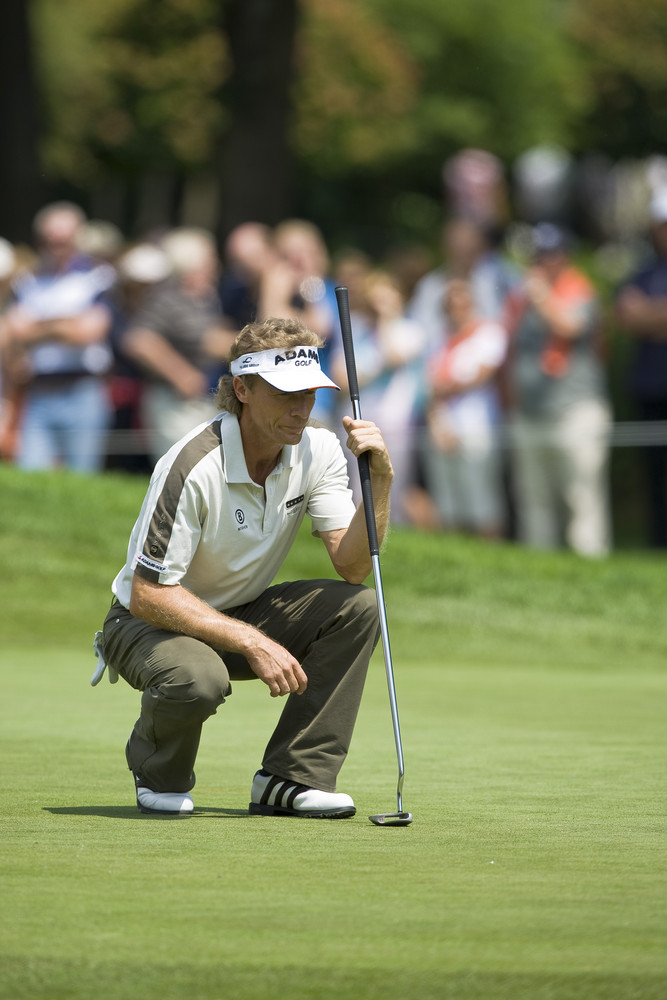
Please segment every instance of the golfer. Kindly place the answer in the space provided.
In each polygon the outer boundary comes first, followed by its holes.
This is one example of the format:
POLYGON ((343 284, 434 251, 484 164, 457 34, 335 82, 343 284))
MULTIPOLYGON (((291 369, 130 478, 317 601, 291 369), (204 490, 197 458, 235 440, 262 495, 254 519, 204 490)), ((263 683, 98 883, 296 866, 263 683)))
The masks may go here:
MULTIPOLYGON (((348 751, 370 657, 379 637, 376 597, 362 582, 372 569, 362 505, 355 510, 348 482, 346 460, 335 433, 308 422, 318 388, 338 388, 319 368, 319 337, 295 319, 270 319, 244 327, 229 353, 231 373, 220 378, 217 399, 219 414, 190 432, 158 462, 129 542, 127 562, 112 584, 114 599, 103 629, 103 659, 135 689, 142 691, 141 712, 125 750, 135 780, 138 808, 144 812, 185 816, 193 812, 194 767, 203 723, 232 693, 231 681, 257 678, 286 703, 251 786, 250 813, 336 818, 355 815, 352 797, 336 792, 336 779, 348 751), (307 513, 341 580, 319 579, 271 585, 307 513)), ((346 444, 354 456, 369 452, 379 540, 387 533, 392 464, 377 425, 345 416, 346 444)))

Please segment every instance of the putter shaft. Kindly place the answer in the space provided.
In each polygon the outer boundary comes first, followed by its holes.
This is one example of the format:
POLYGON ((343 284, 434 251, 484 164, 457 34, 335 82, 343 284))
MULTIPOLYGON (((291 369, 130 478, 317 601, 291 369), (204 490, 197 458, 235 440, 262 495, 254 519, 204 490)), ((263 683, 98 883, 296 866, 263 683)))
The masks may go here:
MULTIPOLYGON (((370 473, 370 457, 366 451, 358 458, 363 503, 376 592, 387 683, 398 766, 397 799, 397 813, 369 817, 377 825, 406 825, 412 821, 411 814, 403 812, 402 795, 404 776, 404 761, 396 696, 394 676, 387 622, 386 609, 379 557, 379 547, 370 473)), ((338 304, 350 395, 354 419, 362 419, 359 397, 359 391, 349 310, 348 289, 339 286, 335 291, 338 304)))

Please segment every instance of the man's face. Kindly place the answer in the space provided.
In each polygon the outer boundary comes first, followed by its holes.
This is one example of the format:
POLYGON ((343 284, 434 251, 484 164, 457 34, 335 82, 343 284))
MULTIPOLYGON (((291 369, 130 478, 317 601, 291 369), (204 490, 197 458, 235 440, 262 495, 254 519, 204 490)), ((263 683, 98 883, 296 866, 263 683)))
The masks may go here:
POLYGON ((41 248, 56 266, 63 266, 76 252, 76 238, 81 225, 77 216, 66 210, 54 210, 43 222, 38 235, 38 239, 41 248))
POLYGON ((242 429, 252 435, 253 439, 260 443, 281 448, 285 445, 294 445, 299 443, 316 399, 316 389, 297 392, 284 392, 272 386, 259 376, 253 377, 249 386, 237 376, 234 383, 238 398, 243 404, 241 419, 242 429))

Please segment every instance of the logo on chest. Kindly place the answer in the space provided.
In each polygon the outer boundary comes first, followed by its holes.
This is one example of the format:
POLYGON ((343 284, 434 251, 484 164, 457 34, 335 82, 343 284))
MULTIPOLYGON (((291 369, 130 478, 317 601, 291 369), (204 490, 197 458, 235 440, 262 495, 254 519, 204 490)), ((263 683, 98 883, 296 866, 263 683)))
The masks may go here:
POLYGON ((287 501, 286 500, 285 507, 287 514, 292 514, 297 512, 306 495, 302 494, 287 501))
POLYGON ((240 531, 248 529, 248 525, 245 522, 245 514, 243 510, 237 507, 234 514, 235 519, 238 525, 238 530, 240 531))

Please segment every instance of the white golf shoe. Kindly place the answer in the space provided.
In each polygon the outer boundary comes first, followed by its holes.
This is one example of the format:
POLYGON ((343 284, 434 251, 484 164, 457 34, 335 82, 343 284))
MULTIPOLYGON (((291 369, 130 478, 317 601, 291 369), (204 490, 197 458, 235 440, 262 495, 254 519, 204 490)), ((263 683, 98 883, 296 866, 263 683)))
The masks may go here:
POLYGON ((297 816, 312 818, 344 818, 354 816, 356 811, 352 797, 343 793, 330 793, 274 776, 263 770, 259 770, 254 776, 249 807, 250 814, 297 816))
POLYGON ((147 814, 162 815, 168 815, 174 817, 189 817, 192 813, 195 806, 189 793, 173 792, 158 793, 140 784, 140 778, 135 774, 137 805, 139 810, 147 814))

